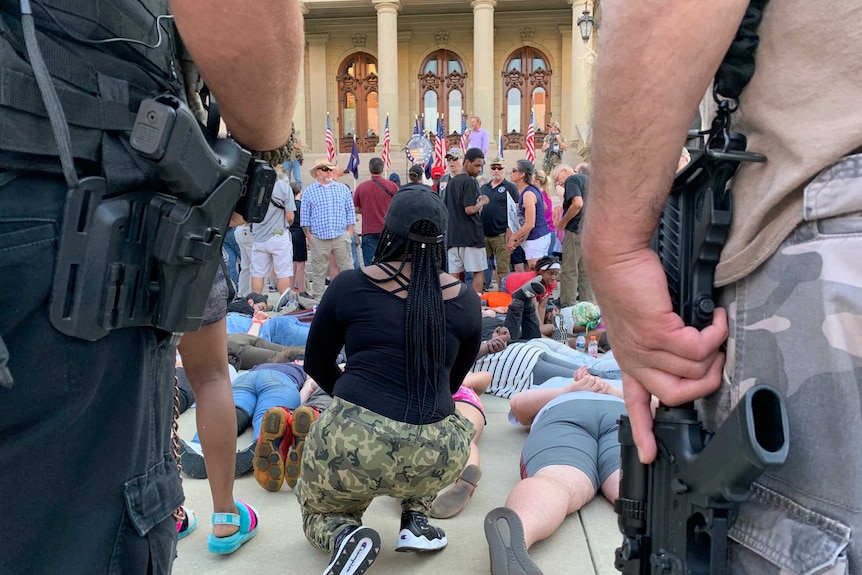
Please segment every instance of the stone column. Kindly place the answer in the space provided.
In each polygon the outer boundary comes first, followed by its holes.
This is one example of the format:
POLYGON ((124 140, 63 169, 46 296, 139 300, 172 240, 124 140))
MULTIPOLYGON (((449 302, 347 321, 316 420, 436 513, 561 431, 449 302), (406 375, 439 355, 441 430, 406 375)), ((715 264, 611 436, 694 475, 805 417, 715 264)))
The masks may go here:
MULTIPOLYGON (((327 76, 326 53, 327 33, 305 35, 308 46, 309 80, 310 92, 310 123, 306 132, 302 134, 304 144, 309 147, 313 153, 321 153, 325 152, 326 115, 328 98, 327 93, 328 80, 327 76)), ((334 135, 337 139, 336 127, 333 127, 334 135)), ((337 110, 333 116, 337 119, 337 110)))
MULTIPOLYGON (((399 127, 398 84, 398 37, 397 14, 401 7, 400 0, 371 0, 377 12, 378 38, 378 69, 379 81, 378 88, 381 122, 385 122, 386 113, 389 114, 390 135, 391 141, 390 148, 393 158, 403 144, 402 136, 399 127)), ((384 124, 381 124, 381 146, 384 124)))
MULTIPOLYGON (((404 126, 409 127, 412 131, 413 119, 413 113, 410 109, 415 105, 416 99, 415 95, 418 91, 415 86, 411 88, 410 83, 411 78, 409 74, 400 74, 398 80, 398 104, 397 109, 400 113, 399 124, 400 126, 402 121, 404 126)), ((409 70, 411 66, 409 44, 413 34, 411 31, 400 31, 398 34, 398 64, 399 70, 409 70)), ((395 158, 404 157, 404 152, 394 153, 394 144, 395 140, 393 140, 393 167, 395 158)), ((398 139, 400 151, 409 136, 406 132, 403 136, 405 140, 398 139)), ((422 113, 419 109, 415 114, 422 113)))
MULTIPOLYGON (((583 42, 577 23, 584 9, 584 2, 577 0, 568 0, 572 7, 572 57, 571 61, 572 79, 571 89, 572 109, 572 122, 575 128, 569 140, 580 139, 588 144, 590 140, 592 101, 592 80, 594 73, 594 53, 592 49, 596 32, 594 28, 591 38, 587 43, 583 42)), ((587 0, 586 6, 592 14, 594 10, 594 4, 593 0, 587 0)))
MULTIPOLYGON (((297 81, 297 90, 296 101, 294 110, 293 121, 295 129, 300 132, 300 139, 306 147, 310 144, 310 135, 307 130, 306 121, 306 95, 305 72, 305 60, 306 52, 304 42, 300 62, 299 73, 297 81)), ((300 5, 304 17, 308 12, 308 6, 302 1, 300 5)))
POLYGON ((495 74, 498 70, 494 63, 494 11, 496 4, 496 0, 472 0, 471 4, 474 14, 474 26, 473 35, 474 39, 473 56, 473 101, 467 103, 466 113, 480 117, 483 123, 482 127, 489 132, 490 137, 489 148, 489 155, 494 153, 499 126, 496 122, 494 111, 494 82, 495 74))
MULTIPOLYGON (((559 86, 558 91, 560 98, 560 115, 557 119, 560 123, 562 133, 568 140, 576 133, 573 118, 573 108, 574 96, 571 89, 573 85, 572 74, 572 65, 571 61, 573 52, 572 47, 573 36, 571 26, 567 24, 558 26, 561 38, 561 58, 559 67, 560 73, 559 78, 555 78, 555 85, 559 86)), ((579 35, 576 40, 580 41, 579 35)))

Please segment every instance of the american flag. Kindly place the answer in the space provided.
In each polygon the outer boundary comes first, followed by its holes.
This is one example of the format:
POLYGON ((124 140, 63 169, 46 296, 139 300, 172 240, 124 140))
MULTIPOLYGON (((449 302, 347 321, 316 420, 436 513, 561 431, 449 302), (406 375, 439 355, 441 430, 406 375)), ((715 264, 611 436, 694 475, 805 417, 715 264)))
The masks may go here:
POLYGON ((335 162, 336 154, 331 126, 330 115, 327 112, 327 119, 326 136, 325 138, 326 142, 327 158, 328 162, 333 163, 335 162))
POLYGON ((432 170, 438 163, 438 153, 441 149, 442 144, 440 143, 441 137, 441 122, 439 114, 436 121, 435 142, 434 150, 432 154, 430 154, 425 166, 424 173, 425 171, 425 177, 430 179, 432 170))
POLYGON ((467 120, 466 115, 462 113, 461 118, 461 131, 460 146, 462 153, 466 153, 467 148, 468 144, 468 139, 466 134, 467 128, 467 120))
POLYGON ((390 139, 389 118, 387 113, 385 124, 384 132, 383 136, 382 151, 381 155, 384 162, 386 172, 388 173, 391 165, 390 139))
POLYGON ((445 121, 443 117, 438 117, 437 124, 437 130, 435 140, 434 163, 434 167, 439 167, 444 170, 446 169, 445 160, 446 149, 445 134, 445 121))
POLYGON ((533 111, 531 110, 529 123, 526 135, 526 159, 531 162, 535 163, 535 154, 536 150, 535 145, 535 133, 533 123, 534 120, 533 115, 533 111))

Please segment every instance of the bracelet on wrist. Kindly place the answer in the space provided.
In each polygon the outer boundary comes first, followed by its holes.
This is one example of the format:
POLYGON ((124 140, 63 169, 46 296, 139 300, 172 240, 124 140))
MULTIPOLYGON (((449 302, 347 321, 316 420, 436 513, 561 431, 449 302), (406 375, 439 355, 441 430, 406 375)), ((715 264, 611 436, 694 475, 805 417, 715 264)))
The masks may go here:
POLYGON ((256 324, 261 325, 265 322, 264 321, 259 319, 253 319, 252 324, 256 324))

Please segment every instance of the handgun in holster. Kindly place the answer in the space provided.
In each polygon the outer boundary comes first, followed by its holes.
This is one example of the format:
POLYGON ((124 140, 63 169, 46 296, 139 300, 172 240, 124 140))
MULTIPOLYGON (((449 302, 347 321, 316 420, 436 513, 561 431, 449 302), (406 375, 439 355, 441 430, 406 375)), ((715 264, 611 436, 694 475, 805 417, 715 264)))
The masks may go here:
POLYGON ((247 221, 260 222, 267 211, 275 179, 274 169, 230 139, 215 138, 205 131, 185 104, 173 95, 165 95, 141 102, 130 137, 130 145, 144 161, 154 163, 164 186, 111 196, 102 177, 83 178, 79 187, 68 192, 50 310, 51 323, 64 334, 91 341, 102 338, 111 330, 131 326, 152 326, 172 333, 196 330, 200 325, 212 283, 222 259, 221 247, 233 211, 239 211, 247 221))

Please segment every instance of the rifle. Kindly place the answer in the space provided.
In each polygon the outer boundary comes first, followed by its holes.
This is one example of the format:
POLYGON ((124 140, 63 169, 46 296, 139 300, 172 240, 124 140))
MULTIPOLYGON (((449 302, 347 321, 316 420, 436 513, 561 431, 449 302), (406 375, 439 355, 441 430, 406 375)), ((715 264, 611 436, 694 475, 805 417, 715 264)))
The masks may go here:
MULTIPOLYGON (((726 573, 727 533, 736 516, 739 504, 747 498, 750 484, 767 469, 782 465, 788 454, 789 433, 784 399, 768 385, 757 385, 749 389, 714 436, 703 428, 692 402, 675 407, 661 405, 655 414, 654 429, 658 450, 655 462, 644 466, 639 460, 628 416, 620 417, 621 469, 620 496, 614 506, 623 540, 615 555, 615 568, 626 575, 667 574, 677 575, 720 574, 726 573)), ((720 106, 705 150, 692 153, 692 161, 676 175, 651 247, 658 253, 667 277, 673 308, 687 324, 701 329, 710 324, 715 306, 712 291, 714 271, 729 229, 732 207, 728 183, 741 161, 766 161, 764 156, 746 151, 746 136, 730 131, 730 106, 725 100, 720 106)))

